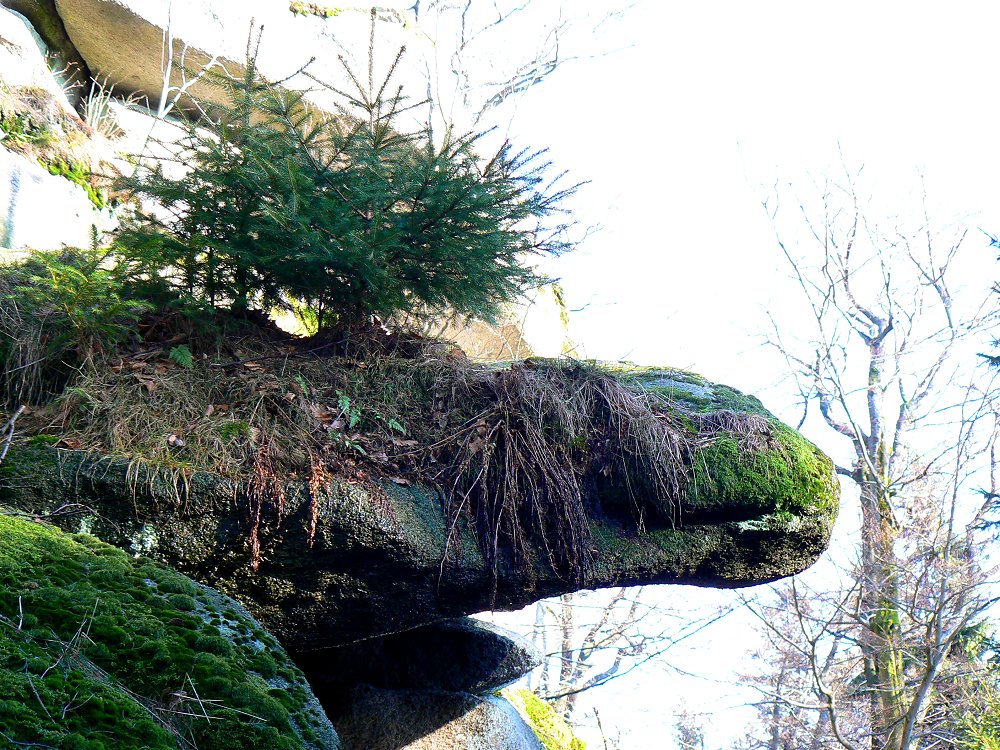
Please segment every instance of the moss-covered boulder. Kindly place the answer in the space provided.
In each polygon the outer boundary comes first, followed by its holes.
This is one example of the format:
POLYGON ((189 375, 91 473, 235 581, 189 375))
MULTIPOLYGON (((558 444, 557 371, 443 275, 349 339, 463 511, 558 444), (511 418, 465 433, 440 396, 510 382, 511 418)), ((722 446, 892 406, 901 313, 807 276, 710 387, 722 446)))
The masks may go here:
MULTIPOLYGON (((51 447, 44 436, 13 446, 0 470, 0 501, 39 515, 63 508, 55 521, 69 530, 83 529, 130 551, 147 554, 242 601, 286 647, 296 652, 331 647, 490 609, 519 608, 541 598, 583 588, 670 583, 731 587, 754 585, 797 573, 812 564, 826 546, 837 509, 837 486, 828 457, 765 411, 758 400, 684 372, 534 361, 499 368, 447 370, 451 361, 427 365, 447 377, 427 378, 426 394, 411 395, 402 419, 435 426, 422 450, 415 440, 337 433, 335 424, 347 381, 361 372, 368 384, 350 393, 350 406, 385 418, 391 402, 371 402, 374 394, 424 376, 423 364, 383 365, 337 372, 337 362, 306 365, 277 361, 255 396, 254 371, 232 373, 205 365, 136 377, 128 366, 89 386, 88 414, 122 414, 121 399, 133 403, 123 417, 169 433, 179 402, 186 411, 185 441, 204 441, 206 457, 229 426, 242 425, 250 456, 259 456, 251 435, 290 420, 317 421, 301 433, 314 454, 328 449, 331 467, 284 480, 259 461, 245 478, 179 465, 168 467, 140 455, 111 457, 74 448, 97 429, 51 447), (207 383, 213 395, 240 388, 250 396, 225 396, 232 408, 221 417, 196 399, 207 383), (423 463, 409 476, 379 472, 422 451, 423 463), (275 414, 258 430, 251 422, 269 407, 275 414), (442 492, 419 479, 447 476, 442 492), (370 463, 365 465, 355 442, 363 440, 370 463), (336 466, 354 466, 346 475, 333 473, 336 466)), ((179 436, 137 435, 153 451, 179 436)), ((119 435, 115 422, 107 422, 102 434, 119 435)), ((169 447, 160 454, 168 459, 182 454, 169 447)))
POLYGON ((335 733, 300 673, 273 638, 236 602, 146 558, 135 558, 88 535, 68 535, 44 524, 0 514, 0 741, 0 745, 87 750, 165 749, 236 750, 242 747, 329 750, 340 746, 335 733))

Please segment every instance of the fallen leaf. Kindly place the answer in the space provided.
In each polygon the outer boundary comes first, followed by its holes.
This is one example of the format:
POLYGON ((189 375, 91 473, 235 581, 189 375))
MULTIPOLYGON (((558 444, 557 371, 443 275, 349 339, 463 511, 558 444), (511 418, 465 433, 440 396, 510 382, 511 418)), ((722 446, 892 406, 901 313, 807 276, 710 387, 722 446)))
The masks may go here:
POLYGON ((204 414, 204 418, 211 417, 215 410, 215 406, 209 403, 204 414))
POLYGON ((63 439, 59 441, 59 444, 70 450, 78 450, 82 448, 82 444, 80 440, 73 438, 63 439))
MULTIPOLYGON (((340 410, 333 410, 319 404, 310 403, 309 408, 312 415, 317 421, 324 425, 334 422, 342 413, 340 410)), ((339 427, 334 429, 341 429, 339 427)))
POLYGON ((395 437, 391 437, 391 442, 397 447, 414 447, 420 444, 418 441, 413 439, 404 439, 395 437))
POLYGON ((146 388, 149 393, 153 393, 157 387, 157 382, 150 378, 139 375, 135 375, 136 379, 146 388))
POLYGON ((387 479, 392 482, 398 485, 406 487, 411 486, 412 482, 402 477, 394 476, 387 479))

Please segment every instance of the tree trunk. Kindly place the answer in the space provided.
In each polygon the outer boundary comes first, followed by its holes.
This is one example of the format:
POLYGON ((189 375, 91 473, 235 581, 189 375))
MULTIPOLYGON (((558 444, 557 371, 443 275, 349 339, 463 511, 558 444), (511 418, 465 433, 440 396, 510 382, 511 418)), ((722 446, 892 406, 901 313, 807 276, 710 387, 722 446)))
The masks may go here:
POLYGON ((861 645, 864 656, 867 687, 872 696, 872 750, 909 750, 903 746, 903 733, 907 706, 898 602, 899 583, 894 548, 897 532, 891 507, 882 486, 869 479, 860 486, 863 513, 862 572, 864 587, 862 598, 863 613, 869 618, 861 645))

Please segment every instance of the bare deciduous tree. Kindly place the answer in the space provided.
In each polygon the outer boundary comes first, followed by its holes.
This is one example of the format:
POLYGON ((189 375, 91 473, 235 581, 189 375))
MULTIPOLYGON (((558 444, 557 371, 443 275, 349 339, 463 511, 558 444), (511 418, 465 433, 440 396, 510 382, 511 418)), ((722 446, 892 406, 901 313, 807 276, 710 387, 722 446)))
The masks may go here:
MULTIPOLYGON (((995 299, 985 290, 954 295, 953 286, 960 270, 965 232, 952 227, 937 231, 929 218, 925 195, 916 229, 895 220, 880 226, 869 213, 852 175, 840 183, 825 181, 814 206, 796 201, 798 233, 787 228, 777 200, 764 203, 805 308, 808 331, 803 337, 774 318, 771 341, 787 362, 803 407, 802 428, 813 405, 818 407, 819 421, 846 443, 849 460, 836 468, 858 491, 861 506, 860 553, 846 590, 822 608, 806 608, 801 592, 792 589, 795 619, 780 629, 772 616, 761 616, 771 633, 787 644, 809 678, 807 698, 795 698, 786 691, 788 675, 779 671, 771 687, 775 704, 816 711, 811 725, 849 749, 908 750, 922 746, 930 730, 928 712, 948 669, 948 657, 962 633, 990 603, 983 591, 976 533, 986 506, 972 507, 975 472, 989 462, 997 430, 995 391, 988 376, 975 372, 976 358, 969 346, 994 329, 997 321, 995 299), (847 731, 858 710, 865 717, 864 730, 847 731)), ((826 747, 811 741, 803 747, 826 747)))
POLYGON ((592 15, 562 0, 495 0, 479 3, 467 0, 419 0, 411 8, 418 26, 431 42, 430 53, 424 60, 431 125, 436 120, 450 126, 457 122, 472 128, 481 127, 486 115, 509 99, 546 80, 561 66, 574 60, 597 57, 610 51, 600 46, 602 33, 620 19, 634 3, 620 0, 592 15))
POLYGON ((581 592, 538 602, 532 640, 545 657, 542 668, 534 678, 532 686, 540 696, 552 702, 557 710, 571 723, 575 720, 580 694, 626 676, 648 664, 663 666, 670 649, 695 635, 732 612, 731 606, 709 611, 696 618, 690 618, 689 613, 675 612, 643 595, 643 588, 621 588, 608 592, 581 592))

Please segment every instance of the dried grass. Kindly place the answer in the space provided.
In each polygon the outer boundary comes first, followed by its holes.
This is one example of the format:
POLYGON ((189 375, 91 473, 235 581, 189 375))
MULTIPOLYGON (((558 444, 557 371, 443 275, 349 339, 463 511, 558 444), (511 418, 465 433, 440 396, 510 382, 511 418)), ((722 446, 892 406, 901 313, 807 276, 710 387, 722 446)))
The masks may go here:
POLYGON ((107 361, 80 375, 59 401, 35 416, 37 433, 55 428, 66 446, 133 458, 178 471, 207 470, 237 480, 249 502, 248 539, 253 565, 259 565, 261 526, 268 521, 264 508, 275 507, 280 521, 284 482, 295 477, 307 483, 310 495, 309 545, 315 540, 320 490, 333 477, 362 481, 379 477, 403 484, 420 480, 441 489, 449 532, 443 567, 458 553, 457 534, 468 519, 494 583, 505 566, 527 573, 545 566, 576 585, 584 585, 592 564, 589 517, 601 511, 593 503, 597 482, 617 489, 640 531, 648 521, 678 525, 691 477, 694 452, 721 433, 735 435, 747 451, 771 448, 770 425, 765 417, 723 411, 695 415, 596 366, 570 361, 531 360, 503 365, 473 364, 452 347, 430 340, 383 336, 378 344, 337 341, 335 346, 283 341, 264 335, 230 344, 230 350, 187 369, 169 360, 165 348, 107 361))
POLYGON ((531 360, 499 369, 452 367, 438 376, 436 390, 452 400, 446 411, 474 412, 454 434, 454 441, 441 447, 445 462, 435 476, 443 486, 452 533, 466 514, 471 515, 487 567, 496 575, 505 552, 514 568, 530 571, 532 550, 539 544, 550 568, 579 586, 585 582, 591 563, 587 486, 598 473, 624 489, 638 526, 643 527, 648 512, 675 524, 680 521, 680 502, 686 493, 692 452, 701 439, 650 394, 630 388, 599 368, 578 363, 531 360))

